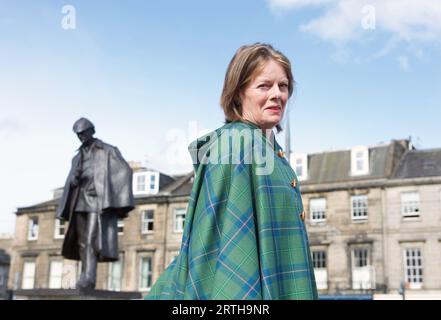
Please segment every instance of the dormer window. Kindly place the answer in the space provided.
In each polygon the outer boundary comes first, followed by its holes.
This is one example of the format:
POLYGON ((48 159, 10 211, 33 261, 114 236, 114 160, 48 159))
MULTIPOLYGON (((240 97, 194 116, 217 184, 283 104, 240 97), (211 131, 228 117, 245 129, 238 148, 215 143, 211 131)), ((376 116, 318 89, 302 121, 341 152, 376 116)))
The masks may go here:
POLYGON ((150 189, 153 190, 154 190, 156 185, 155 182, 156 175, 152 174, 151 176, 150 174, 150 189))
POLYGON ((147 171, 140 172, 135 172, 133 176, 133 189, 134 195, 142 195, 155 194, 159 192, 159 172, 147 171))
POLYGON ((297 176, 298 180, 302 181, 307 179, 308 177, 308 159, 307 154, 294 154, 292 158, 292 161, 291 165, 293 168, 297 176))
POLYGON ((351 150, 351 175, 354 176, 361 175, 365 175, 369 174, 369 150, 368 148, 364 146, 359 146, 361 147, 356 147, 351 150))
POLYGON ((146 189, 146 175, 137 175, 136 180, 136 192, 144 192, 146 189))

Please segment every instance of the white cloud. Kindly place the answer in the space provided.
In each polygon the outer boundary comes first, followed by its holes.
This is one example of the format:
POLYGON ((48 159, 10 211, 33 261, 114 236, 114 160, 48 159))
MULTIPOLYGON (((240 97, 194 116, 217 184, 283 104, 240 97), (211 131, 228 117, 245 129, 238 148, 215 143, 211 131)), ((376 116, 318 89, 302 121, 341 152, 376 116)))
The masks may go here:
POLYGON ((339 1, 327 11, 324 15, 317 19, 311 21, 305 25, 300 26, 302 31, 309 32, 318 35, 324 39, 327 40, 339 42, 343 42, 357 38, 357 33, 361 32, 361 14, 362 6, 355 1, 347 2, 349 1, 339 1), (358 12, 358 15, 353 13, 358 12))
POLYGON ((407 71, 409 70, 410 66, 409 60, 407 56, 400 56, 397 58, 400 66, 402 70, 407 71))
POLYGON ((270 0, 270 4, 274 9, 281 8, 298 8, 308 6, 316 6, 335 2, 338 0, 270 0))
POLYGON ((307 7, 316 7, 323 8, 323 14, 301 26, 301 30, 314 34, 326 40, 334 42, 346 42, 359 39, 379 30, 392 34, 402 40, 411 41, 415 40, 422 41, 441 41, 441 5, 439 0, 268 0, 272 9, 277 10, 290 9, 297 10, 307 7), (376 29, 366 29, 362 27, 363 20, 369 12, 362 10, 371 5, 375 10, 376 29))

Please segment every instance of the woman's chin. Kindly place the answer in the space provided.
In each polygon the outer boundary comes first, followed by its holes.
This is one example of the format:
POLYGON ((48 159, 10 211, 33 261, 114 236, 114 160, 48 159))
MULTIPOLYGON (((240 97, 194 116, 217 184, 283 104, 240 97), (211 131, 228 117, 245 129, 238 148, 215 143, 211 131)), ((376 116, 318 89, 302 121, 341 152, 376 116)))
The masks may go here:
POLYGON ((273 129, 276 125, 280 123, 281 119, 281 117, 279 116, 275 116, 265 119, 262 123, 262 128, 265 129, 273 129))

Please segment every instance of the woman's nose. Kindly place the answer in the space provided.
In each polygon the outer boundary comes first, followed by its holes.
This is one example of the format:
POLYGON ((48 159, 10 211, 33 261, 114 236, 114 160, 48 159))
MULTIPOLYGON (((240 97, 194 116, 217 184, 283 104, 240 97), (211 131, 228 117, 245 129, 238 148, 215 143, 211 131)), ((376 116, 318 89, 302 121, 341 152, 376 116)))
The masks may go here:
POLYGON ((279 87, 276 83, 271 89, 271 99, 280 99, 281 95, 281 92, 279 87))

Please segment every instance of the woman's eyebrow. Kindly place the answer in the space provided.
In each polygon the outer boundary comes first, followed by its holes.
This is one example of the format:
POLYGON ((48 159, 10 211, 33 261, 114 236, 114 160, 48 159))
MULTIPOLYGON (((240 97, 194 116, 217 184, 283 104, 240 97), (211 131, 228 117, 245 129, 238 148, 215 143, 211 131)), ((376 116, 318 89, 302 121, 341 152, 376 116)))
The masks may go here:
MULTIPOLYGON (((267 78, 269 77, 261 76, 257 76, 255 79, 255 81, 273 81, 273 79, 267 78)), ((282 81, 282 82, 284 81, 289 82, 289 79, 287 78, 283 78, 279 80, 276 81, 282 81)))

